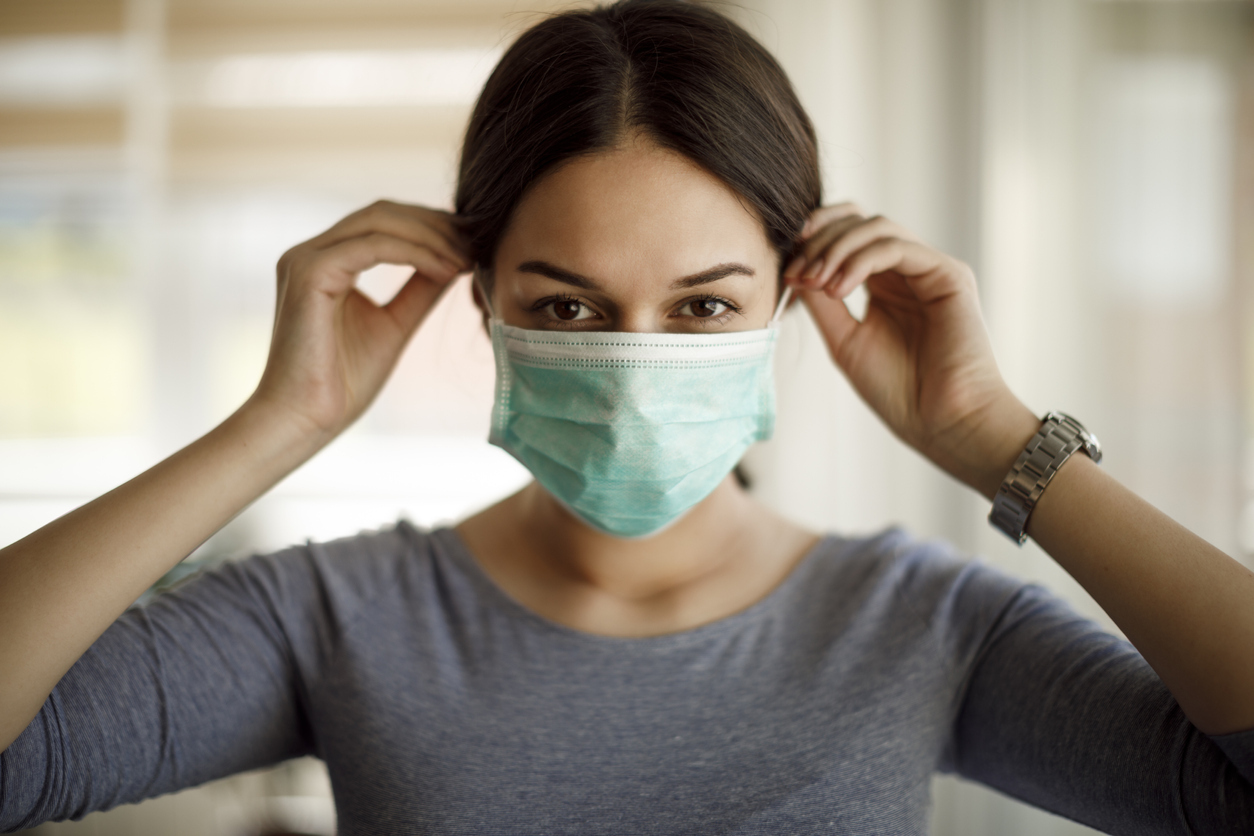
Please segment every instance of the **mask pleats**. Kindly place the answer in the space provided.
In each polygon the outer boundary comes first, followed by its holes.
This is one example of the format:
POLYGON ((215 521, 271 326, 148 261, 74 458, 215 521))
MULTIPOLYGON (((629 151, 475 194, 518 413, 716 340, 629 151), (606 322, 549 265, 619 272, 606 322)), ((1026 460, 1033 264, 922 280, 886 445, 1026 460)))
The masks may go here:
POLYGON ((753 442, 771 437, 774 421, 772 360, 777 328, 717 335, 688 335, 593 332, 575 334, 528 331, 494 322, 492 329, 497 366, 497 387, 491 441, 517 457, 547 490, 590 525, 620 537, 646 536, 666 526, 710 494, 753 442))

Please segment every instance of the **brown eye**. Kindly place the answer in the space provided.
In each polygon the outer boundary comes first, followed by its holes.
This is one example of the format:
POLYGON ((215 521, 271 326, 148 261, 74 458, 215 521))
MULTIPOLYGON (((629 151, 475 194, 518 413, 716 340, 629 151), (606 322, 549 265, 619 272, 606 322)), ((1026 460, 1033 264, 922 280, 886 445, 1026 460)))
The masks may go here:
POLYGON ((572 300, 560 300, 553 303, 553 310, 556 318, 566 321, 573 320, 578 317, 583 306, 580 302, 572 300))
POLYGON ((541 300, 536 306, 535 310, 544 312, 548 320, 566 323, 580 322, 597 318, 596 314, 588 305, 574 297, 560 297, 541 300))
POLYGON ((694 315, 700 317, 707 317, 716 315, 718 312, 716 308, 718 304, 710 300, 700 300, 693 303, 692 308, 694 315))
POLYGON ((693 300, 683 307, 689 311, 689 315, 699 318, 708 318, 718 316, 726 312, 729 307, 726 303, 714 298, 693 300))

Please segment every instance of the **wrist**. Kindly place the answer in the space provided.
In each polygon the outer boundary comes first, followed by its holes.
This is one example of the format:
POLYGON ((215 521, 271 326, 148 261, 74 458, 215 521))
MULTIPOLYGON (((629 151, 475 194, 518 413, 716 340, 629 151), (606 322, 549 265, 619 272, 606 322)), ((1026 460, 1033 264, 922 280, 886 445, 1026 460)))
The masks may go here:
POLYGON ((217 429, 246 451, 260 466, 264 462, 284 475, 297 467, 325 446, 338 435, 279 402, 254 394, 217 429))
POLYGON ((1076 452, 1083 451, 1095 464, 1101 461, 1100 441, 1075 418, 1059 411, 1051 411, 1045 418, 1041 428, 1028 443, 999 487, 988 520, 994 527, 1021 545, 1027 538, 1026 526, 1044 492, 1053 484, 1054 478, 1076 452))
POLYGON ((960 481, 972 488, 991 501, 1020 454, 1041 427, 1041 419, 1016 398, 1009 396, 1005 402, 984 412, 975 426, 964 434, 964 439, 942 467, 960 481))

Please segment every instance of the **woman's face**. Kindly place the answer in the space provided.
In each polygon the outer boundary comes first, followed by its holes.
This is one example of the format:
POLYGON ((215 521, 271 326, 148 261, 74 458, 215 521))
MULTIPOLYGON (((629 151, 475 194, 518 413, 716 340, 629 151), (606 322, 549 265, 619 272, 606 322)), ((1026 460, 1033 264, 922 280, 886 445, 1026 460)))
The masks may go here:
POLYGON ((659 332, 714 332, 756 329, 767 326, 776 302, 780 264, 762 224, 731 189, 681 155, 639 138, 612 151, 572 160, 538 182, 521 201, 499 244, 494 269, 493 307, 507 324, 530 329, 659 332))

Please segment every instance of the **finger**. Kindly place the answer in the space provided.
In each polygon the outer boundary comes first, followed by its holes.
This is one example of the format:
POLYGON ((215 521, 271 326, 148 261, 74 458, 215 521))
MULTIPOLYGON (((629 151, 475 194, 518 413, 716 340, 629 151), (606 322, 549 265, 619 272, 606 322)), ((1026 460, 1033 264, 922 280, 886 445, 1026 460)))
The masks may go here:
POLYGON ((276 311, 281 307, 289 282, 291 263, 295 256, 293 248, 285 252, 280 258, 276 266, 276 311))
MULTIPOLYGON (((470 259, 452 250, 442 238, 431 230, 426 230, 425 234, 411 226, 395 222, 364 224, 356 234, 337 241, 316 246, 312 240, 295 248, 290 259, 290 265, 302 265, 301 269, 306 269, 309 264, 321 264, 340 258, 347 253, 360 253, 381 242, 402 242, 410 247, 421 248, 428 253, 427 260, 434 259, 439 262, 441 270, 459 273, 470 269, 470 259), (353 242, 362 242, 349 247, 353 242)), ((387 247, 395 249, 395 243, 382 243, 387 247)), ((288 274, 294 270, 289 266, 288 274)))
MULTIPOLYGON (((799 240, 806 243, 820 230, 832 222, 854 215, 862 215, 862 209, 852 202, 844 202, 834 205, 820 207, 814 210, 803 226, 799 234, 799 240)), ((792 259, 782 274, 787 281, 799 275, 809 258, 803 252, 792 259)))
POLYGON ((852 254, 845 262, 841 278, 822 289, 830 296, 842 299, 873 275, 891 271, 903 277, 914 295, 923 305, 937 302, 966 290, 974 290, 974 278, 957 263, 919 242, 896 238, 881 238, 852 254))
POLYGON ((416 271, 393 298, 382 308, 391 315, 406 338, 414 332, 430 312, 451 282, 440 283, 431 279, 416 271))
POLYGON ((465 238, 463 232, 464 220, 452 212, 414 204, 410 204, 387 201, 383 201, 384 205, 392 206, 402 213, 409 213, 428 223, 457 243, 465 238))
POLYGON ((469 259, 469 245, 464 230, 465 224, 463 220, 454 214, 449 212, 411 204, 394 203, 383 201, 384 205, 392 207, 403 215, 410 215, 416 220, 427 225, 441 234, 458 253, 469 259))
POLYGON ((826 287, 838 273, 843 275, 847 271, 846 262, 850 255, 865 248, 877 240, 888 239, 913 240, 912 235, 895 223, 881 216, 871 218, 863 219, 851 226, 822 254, 823 267, 808 279, 815 287, 826 287))
POLYGON ((384 232, 432 247, 447 260, 464 270, 471 267, 469 244, 456 226, 451 223, 448 214, 423 207, 381 201, 363 211, 358 221, 360 228, 357 234, 368 234, 374 231, 384 232))
POLYGON ((843 299, 833 298, 819 290, 804 289, 799 294, 806 305, 825 340, 833 360, 843 368, 842 360, 845 356, 850 339, 860 324, 850 312, 843 299))
POLYGON ((821 229, 805 242, 800 253, 785 273, 785 278, 807 285, 815 284, 818 277, 823 271, 828 262, 825 252, 838 239, 864 220, 860 215, 848 215, 833 221, 821 229))
POLYGON ((321 239, 326 236, 324 243, 333 243, 348 236, 342 235, 340 231, 347 230, 353 234, 352 230, 356 224, 376 218, 393 216, 429 227, 447 239, 452 246, 464 243, 464 237, 455 216, 448 212, 417 205, 385 200, 379 200, 354 212, 339 221, 315 240, 321 239))
POLYGON ((381 233, 373 233, 368 235, 352 238, 321 250, 303 252, 291 263, 285 296, 293 292, 292 284, 309 285, 337 297, 351 290, 359 273, 381 264, 409 265, 434 280, 443 283, 451 281, 459 271, 428 248, 398 237, 381 233))
POLYGON ((867 214, 858 205, 852 202, 844 202, 836 204, 820 207, 813 212, 803 226, 800 236, 804 241, 822 227, 836 220, 852 215, 863 215, 867 214))
POLYGON ((468 245, 449 214, 423 207, 384 201, 378 201, 345 217, 323 233, 309 240, 304 246, 316 249, 324 249, 352 238, 377 232, 389 234, 422 245, 428 246, 455 265, 467 270, 471 266, 468 245))

